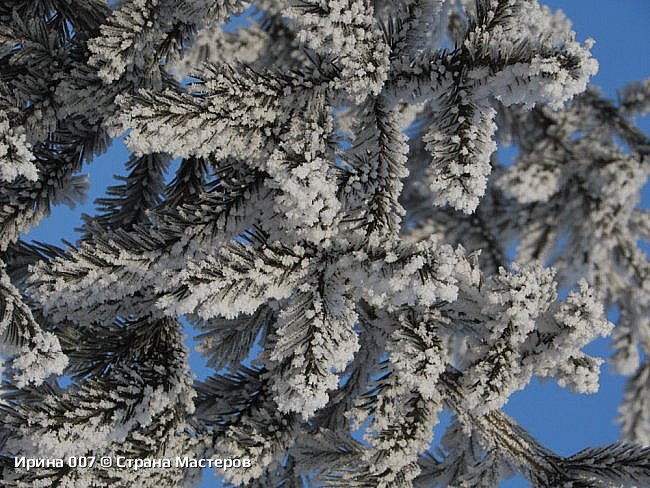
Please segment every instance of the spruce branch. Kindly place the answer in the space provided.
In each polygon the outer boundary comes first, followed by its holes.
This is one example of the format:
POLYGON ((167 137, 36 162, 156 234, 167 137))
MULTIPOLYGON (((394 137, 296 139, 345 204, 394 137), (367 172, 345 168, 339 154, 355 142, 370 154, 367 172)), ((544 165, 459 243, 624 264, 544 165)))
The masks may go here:
POLYGON ((0 336, 7 361, 0 405, 0 475, 5 486, 193 486, 201 475, 197 468, 124 470, 117 467, 84 470, 45 466, 27 470, 11 464, 12 457, 111 455, 138 458, 249 459, 252 468, 219 470, 232 486, 423 486, 492 487, 519 471, 534 487, 648 485, 648 331, 650 267, 640 241, 650 236, 650 218, 638 202, 649 173, 648 140, 633 118, 648 111, 648 80, 623 87, 616 102, 585 86, 596 69, 589 41, 578 43, 568 19, 533 0, 260 1, 235 28, 222 24, 248 6, 247 2, 203 0, 125 0, 113 6, 94 0, 0 1, 0 258, 0 336), (591 341, 613 330, 604 313, 616 304, 621 313, 614 330, 612 366, 631 376, 619 414, 625 443, 587 449, 568 458, 553 453, 498 409, 534 378, 549 379, 579 394, 597 391, 601 360, 582 351, 591 341), (130 151, 126 175, 99 200, 96 215, 87 216, 82 238, 62 249, 47 243, 26 243, 24 233, 59 203, 81 202, 87 184, 79 171, 123 132, 130 151), (192 380, 180 325, 187 321, 200 331, 198 348, 214 371, 207 379, 192 380), (495 148, 512 143, 518 152, 511 164, 500 161, 495 148), (454 417, 444 430, 437 418, 446 408, 454 417), (428 453, 434 435, 440 437, 440 450, 428 453), (173 158, 180 158, 175 175, 167 174, 173 158), (560 301, 558 289, 572 290, 560 301))

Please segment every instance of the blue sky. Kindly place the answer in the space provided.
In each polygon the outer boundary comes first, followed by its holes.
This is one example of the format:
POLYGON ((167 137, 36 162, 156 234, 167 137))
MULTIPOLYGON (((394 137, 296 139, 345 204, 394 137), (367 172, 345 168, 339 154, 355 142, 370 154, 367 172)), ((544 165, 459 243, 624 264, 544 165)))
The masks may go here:
MULTIPOLYGON (((505 410, 547 447, 563 455, 568 455, 588 446, 611 443, 618 438, 619 429, 614 423, 624 384, 623 378, 611 375, 605 365, 599 393, 592 395, 574 395, 560 388, 553 382, 541 384, 535 381, 523 391, 513 395, 505 410)), ((650 43, 647 37, 647 30, 650 25, 650 0, 550 0, 543 2, 555 9, 561 8, 573 22, 579 41, 591 37, 597 41, 592 51, 600 63, 600 70, 593 82, 601 86, 607 96, 615 98, 617 88, 632 80, 650 77, 650 43)), ((74 241, 78 236, 74 229, 81 226, 81 213, 94 213, 93 200, 104 195, 106 187, 117 183, 111 175, 124 172, 124 164, 128 158, 128 152, 121 141, 116 141, 107 152, 85 168, 90 177, 91 187, 86 203, 72 210, 65 207, 56 207, 50 217, 26 235, 27 239, 58 243, 63 239, 74 241)), ((191 364, 197 375, 202 378, 209 373, 199 355, 192 353, 191 364)), ((587 351, 605 357, 610 354, 605 339, 588 346, 587 351)), ((512 488, 529 486, 520 477, 506 482, 501 486, 512 488)), ((206 477, 201 487, 217 487, 222 485, 211 477, 206 477)), ((650 207, 650 191, 646 185, 642 205, 650 207)), ((650 119, 647 115, 640 123, 645 132, 650 132, 650 119)), ((615 312, 611 311, 609 319, 615 319, 615 312)))

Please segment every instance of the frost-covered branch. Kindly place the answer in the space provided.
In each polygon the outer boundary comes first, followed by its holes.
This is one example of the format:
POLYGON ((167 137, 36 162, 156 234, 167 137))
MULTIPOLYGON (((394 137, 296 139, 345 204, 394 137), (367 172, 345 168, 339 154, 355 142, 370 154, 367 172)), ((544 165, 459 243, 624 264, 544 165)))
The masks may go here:
POLYGON ((15 456, 117 455, 133 458, 176 457, 249 459, 251 468, 218 471, 234 486, 426 486, 491 487, 518 472, 536 486, 646 486, 648 481, 650 310, 650 266, 639 241, 650 239, 650 216, 638 203, 650 170, 650 141, 633 118, 648 111, 648 80, 624 86, 614 102, 586 85, 598 66, 590 53, 592 42, 577 43, 568 19, 533 0, 257 1, 236 26, 222 24, 246 8, 247 2, 202 0, 125 0, 110 6, 98 1, 40 0, 0 3, 0 260, 0 337, 7 362, 1 398, 0 466, 3 486, 195 486, 201 473, 191 468, 156 470, 17 468, 6 461, 15 456), (630 378, 619 414, 625 442, 562 457, 547 449, 499 409, 535 378, 550 379, 578 394, 597 391, 601 360, 584 352, 586 345, 612 331, 612 365, 630 378), (62 248, 24 242, 24 234, 58 204, 82 201, 87 184, 81 168, 122 134, 130 151, 125 173, 86 217, 81 239, 62 248), (193 382, 180 328, 187 321, 200 331, 197 348, 213 372, 193 382), (494 150, 511 143, 518 152, 507 165, 494 150), (615 304, 621 312, 616 326, 604 318, 615 304), (447 410, 453 421, 443 433, 438 417, 447 410), (441 439, 439 451, 428 452, 435 436, 441 439))

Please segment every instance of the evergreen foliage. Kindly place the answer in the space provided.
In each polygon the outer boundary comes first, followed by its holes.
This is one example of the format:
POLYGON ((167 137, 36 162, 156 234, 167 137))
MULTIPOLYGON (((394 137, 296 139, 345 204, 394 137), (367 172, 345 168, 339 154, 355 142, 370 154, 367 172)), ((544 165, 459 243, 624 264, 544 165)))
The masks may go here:
POLYGON ((650 171, 650 138, 635 126, 634 117, 650 112, 650 80, 628 84, 612 102, 587 83, 598 67, 590 53, 591 41, 577 43, 568 19, 533 0, 259 0, 248 13, 249 26, 225 30, 222 23, 250 7, 246 2, 226 0, 25 0, 0 2, 0 351, 5 361, 0 408, 0 467, 3 487, 195 487, 201 476, 196 468, 153 469, 14 467, 13 457, 122 456, 129 458, 248 458, 252 467, 220 471, 234 486, 494 487, 518 471, 535 487, 650 487, 650 262, 638 243, 650 240, 650 213, 637 205, 650 171), (535 378, 550 379, 579 394, 597 391, 601 359, 585 354, 584 345, 612 333, 614 368, 630 377, 620 409, 622 439, 614 445, 589 447, 567 458, 551 452, 500 410, 509 398, 535 378), (58 204, 82 202, 88 185, 80 169, 122 134, 132 152, 125 177, 97 202, 97 214, 85 217, 82 238, 63 249, 20 239, 58 204), (202 331, 200 347, 215 373, 203 381, 193 380, 182 339, 183 319, 202 331), (428 451, 442 410, 453 416, 436 453, 428 451), (503 165, 494 153, 500 144, 514 144, 519 152, 513 165, 503 165), (606 320, 604 311, 615 305, 621 312, 617 325, 606 320), (180 161, 174 178, 166 178, 173 157, 180 161), (518 244, 513 262, 507 251, 518 244))

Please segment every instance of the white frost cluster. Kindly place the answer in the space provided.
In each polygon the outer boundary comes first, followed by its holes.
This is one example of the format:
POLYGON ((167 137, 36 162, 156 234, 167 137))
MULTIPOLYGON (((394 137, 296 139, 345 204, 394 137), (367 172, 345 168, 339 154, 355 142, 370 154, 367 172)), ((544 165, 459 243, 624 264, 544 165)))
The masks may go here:
POLYGON ((299 27, 298 38, 315 51, 336 56, 341 68, 341 78, 334 86, 345 91, 357 101, 363 100, 367 94, 378 94, 387 76, 389 51, 382 39, 373 18, 373 8, 370 2, 362 0, 308 0, 294 7, 287 12, 299 27))
POLYGON ((219 23, 212 23, 200 31, 183 57, 173 64, 171 70, 180 81, 190 74, 198 66, 205 62, 213 64, 242 62, 250 64, 256 61, 268 47, 269 34, 257 26, 251 26, 245 29, 238 29, 236 34, 225 32, 219 23))
POLYGON ((430 401, 438 396, 437 382, 450 360, 446 346, 446 334, 440 332, 439 324, 448 324, 448 318, 443 316, 440 312, 435 311, 422 317, 407 313, 402 313, 399 318, 399 327, 393 331, 391 339, 386 345, 390 361, 401 380, 410 389, 416 391, 422 396, 423 401, 430 401))
POLYGON ((42 329, 35 320, 30 309, 23 301, 18 291, 11 282, 5 270, 5 264, 0 260, 0 336, 4 341, 0 346, 3 356, 11 358, 9 372, 13 381, 21 388, 31 385, 39 386, 51 375, 59 375, 63 373, 68 363, 67 357, 63 354, 59 341, 55 335, 42 329))
POLYGON ((31 181, 37 180, 38 176, 38 171, 34 161, 34 156, 28 146, 25 133, 19 128, 11 127, 7 116, 2 112, 0 112, 0 181, 11 182, 21 176, 31 181))
POLYGON ((585 89, 588 79, 597 72, 597 64, 590 54, 591 40, 582 45, 575 41, 569 24, 560 17, 554 18, 547 9, 539 6, 536 1, 522 3, 512 0, 492 3, 482 12, 483 16, 474 18, 475 25, 466 33, 462 46, 444 59, 435 59, 435 66, 427 66, 436 82, 440 99, 435 120, 424 139, 432 158, 429 174, 431 188, 437 205, 449 205, 466 213, 473 213, 484 193, 491 168, 490 157, 497 147, 492 138, 496 130, 494 99, 506 106, 519 104, 528 109, 540 102, 545 102, 554 108, 559 108, 568 100, 585 89), (466 71, 460 70, 458 59, 464 55, 475 61, 475 67, 466 71), (451 71, 455 86, 450 89, 444 81, 444 75, 451 71))
POLYGON ((363 453, 363 460, 371 478, 377 486, 389 487, 398 480, 412 480, 421 472, 417 462, 419 453, 427 449, 433 438, 433 428, 438 421, 438 416, 442 409, 441 398, 437 392, 432 396, 425 398, 411 389, 409 385, 403 384, 397 372, 388 370, 386 376, 378 381, 378 392, 372 410, 364 413, 372 415, 368 428, 364 437, 371 447, 363 453))
POLYGON ((274 398, 281 412, 298 412, 306 419, 310 418, 315 411, 325 406, 329 399, 328 392, 337 388, 339 378, 336 373, 341 372, 357 351, 359 346, 353 327, 357 317, 350 299, 345 297, 347 292, 343 286, 328 286, 323 295, 319 294, 317 280, 298 285, 298 291, 289 301, 288 305, 280 311, 276 325, 278 337, 270 353, 270 360, 282 364, 282 374, 273 381, 274 398))
POLYGON ((480 343, 469 338, 464 361, 468 363, 463 370, 463 382, 469 391, 464 400, 469 410, 485 412, 501 407, 513 392, 525 387, 533 376, 557 378, 559 384, 579 392, 595 392, 597 387, 600 360, 592 358, 581 352, 581 348, 596 338, 609 335, 612 326, 604 317, 604 310, 585 283, 580 283, 580 292, 571 292, 565 304, 556 302, 556 287, 552 272, 538 265, 525 268, 515 268, 515 274, 501 270, 500 274, 482 285, 480 293, 485 295, 486 301, 481 310, 484 331, 480 343))
POLYGON ((126 0, 119 5, 101 27, 101 35, 89 41, 88 48, 92 54, 89 60, 90 65, 98 69, 98 74, 106 84, 119 80, 126 72, 128 79, 144 75, 151 78, 153 85, 160 87, 162 83, 159 66, 160 60, 157 56, 164 55, 168 57, 167 61, 174 61, 183 47, 182 43, 183 39, 176 39, 179 33, 187 35, 198 27, 210 21, 222 20, 239 2, 203 0, 186 0, 180 7, 175 0, 126 0), (171 50, 166 52, 161 48, 166 44, 171 44, 171 50))
POLYGON ((538 155, 535 157, 521 158, 519 162, 520 166, 520 170, 513 172, 507 172, 499 181, 499 186, 509 197, 514 199, 523 204, 548 201, 549 198, 556 194, 560 187, 562 176, 561 168, 551 162, 545 164, 545 160, 538 155))
POLYGON ((582 45, 575 40, 575 34, 571 29, 571 24, 561 12, 552 15, 549 8, 534 1, 522 3, 511 1, 511 8, 514 14, 507 28, 479 29, 469 35, 466 44, 472 55, 493 57, 497 59, 513 59, 508 66, 487 76, 480 70, 470 72, 469 77, 476 79, 479 84, 476 93, 476 97, 493 96, 505 105, 520 104, 530 109, 539 102, 544 102, 557 109, 566 101, 585 90, 589 78, 597 73, 598 63, 589 54, 594 41, 589 39, 582 45), (523 43, 527 43, 527 51, 534 54, 526 59, 520 59, 519 52, 523 43), (480 46, 480 52, 475 49, 480 46))
MULTIPOLYGON (((107 398, 97 399, 97 403, 81 403, 75 410, 67 411, 65 416, 72 420, 69 424, 60 425, 58 419, 50 417, 47 412, 32 419, 42 429, 40 437, 34 439, 33 456, 54 457, 80 456, 90 452, 101 452, 112 443, 124 441, 133 429, 147 428, 163 411, 176 403, 180 397, 184 402, 190 399, 187 395, 187 386, 181 383, 151 386, 142 384, 142 380, 135 373, 117 374, 111 378, 112 386, 111 394, 107 398), (74 417, 87 417, 87 422, 80 426, 74 422, 74 417), (123 404, 121 399, 122 395, 134 397, 123 404)), ((45 401, 58 402, 57 398, 49 398, 45 401)), ((72 403, 76 403, 74 398, 68 398, 72 403)), ((188 407, 192 407, 191 402, 187 402, 188 407)))
POLYGON ((365 252, 355 256, 356 263, 343 271, 356 285, 360 295, 372 305, 395 307, 406 305, 416 305, 429 306, 438 301, 455 301, 458 289, 454 270, 458 257, 450 246, 439 245, 435 238, 409 247, 404 247, 386 251, 382 250, 377 259, 371 261, 365 252), (385 280, 383 276, 391 276, 385 280))
POLYGON ((372 103, 364 103, 354 118, 350 117, 351 126, 348 133, 354 137, 353 145, 346 153, 346 161, 353 169, 343 189, 343 207, 347 213, 357 218, 363 216, 369 221, 367 226, 352 228, 364 239, 373 242, 394 238, 398 234, 404 209, 398 200, 402 189, 402 179, 409 175, 406 167, 408 148, 407 139, 403 133, 406 118, 397 110, 391 108, 385 99, 380 98, 372 103))
POLYGON ((496 114, 495 110, 488 106, 473 106, 470 101, 465 104, 451 105, 440 117, 423 139, 432 158, 428 176, 430 188, 435 196, 434 203, 438 205, 449 205, 466 213, 472 213, 478 205, 480 197, 484 194, 487 183, 487 177, 491 171, 490 157, 496 149, 496 143, 492 138, 496 129, 494 118, 496 114))
POLYGON ((42 332, 38 330, 35 335, 29 338, 29 342, 18 350, 14 352, 15 356, 11 363, 12 368, 17 371, 13 376, 13 380, 20 389, 30 384, 39 385, 52 375, 59 375, 63 374, 68 363, 68 359, 63 353, 59 342, 56 336, 49 332, 42 332))
MULTIPOLYGON (((277 190, 274 199, 274 210, 283 217, 278 229, 277 238, 281 238, 288 244, 294 244, 285 236, 293 234, 300 240, 304 240, 325 247, 329 247, 329 240, 334 234, 335 224, 340 208, 340 202, 336 196, 337 187, 334 173, 326 158, 324 139, 331 130, 331 122, 326 119, 319 122, 314 120, 310 121, 297 118, 289 122, 289 130, 282 137, 277 149, 270 156, 262 167, 270 176, 264 185, 273 190, 277 190)), ((277 237, 272 234, 271 238, 277 237)))

